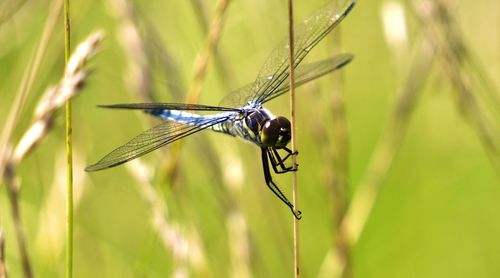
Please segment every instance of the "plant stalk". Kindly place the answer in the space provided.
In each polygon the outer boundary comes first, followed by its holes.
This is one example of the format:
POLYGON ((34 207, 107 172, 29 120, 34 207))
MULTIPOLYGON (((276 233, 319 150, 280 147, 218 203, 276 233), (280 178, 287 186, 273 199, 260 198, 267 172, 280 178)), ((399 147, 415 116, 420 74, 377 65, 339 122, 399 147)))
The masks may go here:
MULTIPOLYGON (((73 270, 73 196, 73 174, 72 151, 72 108, 71 101, 69 98, 66 103, 66 111, 65 115, 66 123, 66 157, 67 161, 66 170, 67 174, 66 185, 66 196, 67 194, 66 203, 66 277, 71 278, 73 270)), ((70 13, 69 15, 70 8, 70 4, 69 0, 64 0, 64 32, 65 62, 67 66, 70 54, 70 13)))
MULTIPOLYGON (((293 154, 292 157, 293 167, 297 169, 297 162, 296 153, 297 149, 296 136, 295 105, 295 90, 294 86, 295 82, 294 69, 294 33, 293 10, 293 0, 288 0, 289 44, 290 84, 290 90, 291 136, 291 145, 293 154)), ((294 277, 300 277, 300 272, 299 227, 298 223, 299 219, 295 216, 298 215, 298 180, 297 171, 293 171, 293 205, 295 210, 293 219, 294 223, 294 277)))

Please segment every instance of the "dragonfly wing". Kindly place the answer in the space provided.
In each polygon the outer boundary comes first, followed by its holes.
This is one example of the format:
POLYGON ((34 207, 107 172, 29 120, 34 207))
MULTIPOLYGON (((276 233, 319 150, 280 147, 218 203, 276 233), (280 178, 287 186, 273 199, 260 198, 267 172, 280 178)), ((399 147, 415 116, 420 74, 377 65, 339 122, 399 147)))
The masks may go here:
POLYGON ((253 83, 250 83, 246 85, 231 92, 222 99, 219 103, 219 105, 226 107, 242 107, 246 105, 252 92, 253 87, 253 83))
MULTIPOLYGON (((342 0, 340 1, 330 1, 330 3, 309 17, 299 25, 295 27, 294 46, 295 52, 294 57, 293 66, 297 67, 307 54, 332 30, 340 23, 351 10, 355 4, 354 0, 342 0)), ((264 103, 269 97, 287 78, 289 74, 289 44, 287 38, 280 43, 273 51, 262 67, 253 85, 252 92, 248 100, 254 101, 258 103, 264 103)))
POLYGON ((120 104, 104 105, 100 105, 99 107, 115 109, 126 109, 149 110, 175 110, 198 111, 227 111, 238 112, 242 109, 224 107, 218 106, 202 105, 198 104, 176 103, 129 103, 127 104, 120 104))
MULTIPOLYGON (((354 55, 345 53, 347 54, 340 54, 333 57, 310 64, 300 65, 295 72, 295 86, 297 87, 331 72, 340 68, 349 63, 352 59, 354 55)), ((234 91, 233 91, 220 101, 220 105, 226 107, 230 107, 243 106, 247 100, 248 94, 252 92, 253 84, 251 83, 234 91)), ((263 101, 265 102, 270 100, 285 93, 289 90, 289 77, 287 77, 274 92, 273 92, 263 101)))
POLYGON ((186 124, 169 121, 165 121, 148 130, 145 131, 134 138, 127 143, 117 148, 105 156, 96 163, 87 167, 85 171, 89 172, 93 171, 97 171, 109 168, 114 167, 144 155, 163 146, 222 122, 229 120, 231 116, 222 117, 199 119, 196 120, 196 124, 186 124))
MULTIPOLYGON (((353 54, 340 54, 331 58, 323 60, 313 63, 299 66, 295 73, 295 87, 297 87, 316 79, 331 72, 341 68, 350 62, 353 58, 353 54)), ((279 96, 289 91, 289 75, 272 93, 267 94, 267 95, 263 102, 266 102, 279 96)))

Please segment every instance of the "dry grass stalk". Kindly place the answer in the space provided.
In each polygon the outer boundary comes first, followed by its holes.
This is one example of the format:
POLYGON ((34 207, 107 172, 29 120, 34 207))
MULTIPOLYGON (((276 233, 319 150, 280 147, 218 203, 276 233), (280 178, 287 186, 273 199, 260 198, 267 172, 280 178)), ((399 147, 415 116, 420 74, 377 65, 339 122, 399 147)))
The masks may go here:
POLYGON ((5 263, 5 241, 3 229, 4 228, 0 227, 0 278, 6 278, 8 277, 7 273, 7 269, 5 263))
MULTIPOLYGON (((289 69, 290 85, 289 83, 290 91, 290 108, 291 130, 291 148, 292 152, 297 152, 296 119, 295 90, 294 59, 294 41, 295 43, 294 34, 293 0, 288 0, 288 31, 289 69)), ((294 211, 293 224, 293 235, 294 265, 294 277, 300 277, 300 247, 299 218, 295 216, 298 215, 298 176, 297 171, 293 171, 292 176, 292 198, 294 211)), ((292 157, 293 166, 296 170, 298 166, 297 161, 297 157, 294 153, 292 157)))
MULTIPOLYGON (((149 178, 144 178, 144 174, 138 173, 139 169, 147 169, 143 167, 129 167, 141 185, 139 189, 143 198, 147 200, 153 212, 153 228, 158 232, 166 250, 171 250, 176 258, 177 268, 174 272, 175 276, 186 274, 185 262, 190 260, 192 266, 196 261, 203 262, 204 258, 200 248, 196 242, 191 242, 190 237, 183 233, 179 223, 174 223, 168 218, 167 213, 168 208, 162 203, 149 178), (189 257, 183 250, 194 248, 198 252, 189 252, 189 257), (197 254, 198 259, 193 259, 193 254, 197 254)), ((243 218, 241 212, 231 197, 227 197, 227 220, 226 220, 230 242, 233 274, 249 276, 249 250, 243 246, 248 246, 248 233, 243 219, 243 224, 239 221, 234 221, 234 215, 239 215, 243 218)), ((134 58, 131 62, 130 68, 135 72, 144 73, 144 68, 148 68, 148 62, 142 54, 136 56, 137 52, 142 53, 144 45, 144 39, 139 29, 129 2, 122 0, 114 0, 117 12, 123 22, 123 33, 130 37, 125 47, 127 51, 132 53, 134 58)), ((203 68, 198 68, 196 82, 201 82, 205 74, 199 71, 205 72, 209 57, 213 55, 218 68, 224 73, 223 64, 215 49, 220 36, 223 14, 227 7, 229 1, 221 1, 218 5, 217 11, 211 26, 207 41, 208 47, 199 54, 198 58, 202 57, 206 61, 203 68)), ((207 167, 229 179, 221 179, 220 184, 225 184, 227 189, 226 195, 241 187, 232 185, 239 184, 236 180, 242 179, 234 176, 234 167, 224 168, 219 167, 213 163, 208 163, 207 167)), ((170 148, 171 156, 170 162, 165 168, 171 185, 175 180, 179 169, 177 156, 179 146, 175 145, 170 148)), ((209 143, 204 147, 204 152, 214 154, 207 160, 212 161, 217 157, 213 150, 218 146, 209 143)), ((141 92, 146 86, 140 86, 146 82, 135 82, 137 90, 141 92)), ((234 156, 230 163, 221 162, 225 165, 240 165, 240 163, 235 163, 234 156)), ((194 2, 195 7, 202 7, 201 14, 205 15, 202 5, 196 6, 194 2)), ((206 19, 204 16, 201 21, 204 27, 206 19)), ((220 159, 226 161, 228 157, 224 156, 220 159)), ((145 101, 153 101, 151 97, 145 101)), ((204 263, 195 263, 199 265, 204 265, 204 263)))
MULTIPOLYGON (((417 102, 421 89, 427 78, 435 55, 435 50, 426 38, 420 38, 415 45, 415 57, 408 73, 407 78, 400 93, 397 101, 389 124, 383 133, 370 160, 364 177, 358 186, 356 191, 353 196, 341 223, 339 234, 345 236, 344 240, 349 248, 355 245, 360 235, 363 230, 382 186, 384 180, 398 151, 408 125, 409 119, 417 102)), ((322 277, 326 277, 324 270, 333 268, 335 270, 334 277, 343 277, 350 274, 341 261, 334 262, 335 266, 331 266, 331 262, 325 260, 322 270, 322 277)), ((337 255, 332 255, 332 249, 326 259, 334 258, 341 260, 342 258, 337 255)))
POLYGON ((11 163, 7 165, 3 177, 7 187, 8 196, 10 201, 13 224, 15 231, 21 263, 24 275, 24 277, 28 278, 33 277, 33 274, 31 264, 29 257, 25 234, 24 227, 22 223, 20 209, 18 193, 19 194, 18 188, 19 188, 15 175, 14 177, 14 170, 11 163))
MULTIPOLYGON (((194 74, 192 86, 186 98, 186 103, 197 103, 201 92, 201 87, 206 74, 207 68, 211 55, 215 52, 220 39, 225 13, 229 4, 229 0, 218 0, 215 13, 209 31, 207 38, 207 44, 206 48, 200 51, 194 63, 194 74)), ((164 167, 165 176, 168 177, 169 183, 173 184, 176 179, 178 174, 180 171, 179 156, 182 142, 177 142, 171 145, 171 156, 168 163, 164 167)))
MULTIPOLYGON (((210 25, 209 32, 207 36, 207 43, 206 48, 201 50, 197 56, 194 63, 194 71, 193 82, 186 98, 186 103, 198 103, 203 81, 206 75, 208 64, 212 54, 215 53, 217 46, 219 42, 223 25, 225 13, 229 4, 229 0, 219 0, 216 5, 216 10, 214 16, 210 25)), ((176 179, 180 171, 179 156, 181 148, 181 142, 177 142, 171 145, 171 158, 164 168, 165 176, 168 177, 169 183, 172 184, 176 179)))
POLYGON ((203 157, 204 167, 208 171, 214 173, 216 178, 213 184, 222 185, 222 187, 216 189, 221 194, 217 194, 221 204, 225 219, 225 225, 227 232, 229 251, 230 264, 228 267, 232 277, 251 277, 250 264, 250 238, 247 224, 238 199, 242 189, 245 179, 241 159, 237 154, 237 149, 231 144, 223 144, 214 137, 211 141, 202 140, 196 145, 199 153, 204 153, 203 157))
POLYGON ((129 59, 127 59, 128 65, 128 72, 125 78, 126 82, 128 82, 133 91, 138 93, 142 101, 147 102, 152 102, 153 98, 151 90, 151 72, 143 36, 141 33, 137 22, 133 4, 128 0, 112 0, 111 3, 118 18, 121 22, 120 27, 120 34, 118 38, 129 59))
POLYGON ((198 153, 204 153, 203 160, 205 169, 215 174, 216 179, 213 184, 224 185, 218 189, 218 198, 221 204, 225 219, 225 225, 227 232, 230 262, 229 269, 232 277, 251 277, 250 262, 250 247, 251 245, 247 222, 237 198, 241 192, 245 179, 241 159, 237 154, 237 151, 232 144, 222 144, 215 139, 210 141, 202 140, 196 145, 199 149, 198 153))
MULTIPOLYGON (((213 142, 209 142, 204 145, 203 152, 207 154, 207 168, 222 177, 217 183, 224 185, 223 194, 226 221, 225 221, 228 232, 228 238, 230 249, 231 266, 232 276, 243 277, 250 277, 249 260, 249 244, 248 230, 245 219, 238 204, 234 199, 241 187, 243 180, 243 173, 240 158, 230 155, 236 151, 227 151, 228 145, 221 148, 220 144, 213 142), (212 163, 219 158, 220 164, 212 163), (224 164, 224 168, 219 166, 224 164)), ((235 79, 227 77, 230 75, 223 58, 217 51, 217 46, 219 42, 224 20, 225 13, 229 4, 229 0, 221 0, 217 2, 216 10, 209 28, 205 28, 208 24, 208 18, 202 3, 196 0, 192 0, 192 4, 198 16, 199 22, 205 32, 208 32, 206 48, 200 51, 194 64, 195 71, 193 79, 193 84, 187 98, 187 102, 198 102, 202 84, 205 77, 209 62, 212 57, 217 70, 220 75, 226 89, 229 89, 230 80, 235 79)), ((171 163, 168 172, 172 173, 178 171, 179 166, 176 158, 179 151, 179 146, 173 146, 171 163)), ((173 177, 171 181, 176 180, 173 177)))
POLYGON ((24 0, 18 0, 14 1, 4 1, 0 3, 0 26, 3 24, 16 14, 28 1, 24 0))
POLYGON ((83 42, 78 45, 76 49, 70 57, 67 64, 65 72, 65 78, 70 78, 76 75, 81 72, 83 67, 89 59, 90 59, 96 54, 99 49, 101 44, 104 37, 104 32, 99 31, 92 34, 83 42))
MULTIPOLYGON (((214 65, 217 72, 220 76, 220 80, 225 90, 228 91, 232 89, 237 85, 234 81, 236 80, 234 75, 232 71, 228 68, 226 60, 224 54, 216 50, 211 54, 213 55, 214 65)), ((196 17, 201 28, 205 34, 209 32, 208 27, 210 23, 206 10, 204 6, 204 1, 198 0, 191 0, 191 3, 195 12, 197 16, 196 17)))
POLYGON ((225 224, 228 234, 229 255, 231 262, 231 268, 230 272, 232 277, 251 277, 250 262, 250 241, 247 221, 236 198, 241 191, 245 179, 241 159, 237 154, 237 150, 231 145, 226 145, 212 141, 210 147, 215 152, 211 157, 207 157, 207 162, 214 161, 220 161, 217 165, 210 163, 213 171, 218 174, 221 178, 219 182, 224 185, 222 198, 226 201, 224 201, 225 224))
POLYGON ((228 267, 232 277, 251 277, 250 264, 250 249, 251 243, 247 223, 237 198, 241 192, 245 179, 241 159, 237 154, 237 149, 231 144, 223 144, 215 139, 210 141, 204 140, 200 140, 196 146, 199 153, 204 153, 203 157, 204 167, 208 171, 214 173, 216 179, 213 183, 217 185, 224 185, 216 189, 221 194, 217 194, 221 204, 225 219, 225 225, 227 232, 227 238, 229 249, 229 253, 230 263, 228 267))
MULTIPOLYGON (((144 178, 153 174, 146 174, 149 170, 144 164, 140 167, 131 167, 130 170, 139 182, 140 186, 139 190, 152 209, 152 217, 153 229, 159 234, 164 246, 165 250, 171 250, 175 257, 177 269, 174 271, 174 276, 185 276, 186 272, 186 265, 190 260, 192 265, 199 269, 204 265, 204 258, 197 240, 190 240, 191 237, 182 232, 181 223, 174 223, 168 217, 167 213, 168 209, 167 204, 163 204, 158 194, 150 182, 150 178, 144 178), (185 250, 194 249, 199 251, 186 253, 185 250)), ((122 39, 122 44, 126 50, 133 58, 129 60, 129 71, 134 76, 139 76, 132 85, 135 91, 139 91, 142 97, 146 101, 153 101, 152 95, 144 93, 151 87, 146 83, 150 81, 148 59, 145 55, 144 50, 144 36, 140 31, 131 5, 128 1, 122 0, 114 0, 113 3, 120 19, 123 21, 122 32, 128 39, 122 39)), ((242 274, 249 273, 248 268, 248 254, 240 246, 246 246, 246 229, 239 227, 234 227, 235 221, 229 221, 232 217, 228 216, 229 242, 237 241, 237 243, 231 244, 234 255, 231 256, 234 273, 242 274)), ((176 166, 173 168, 168 168, 167 172, 176 174, 171 175, 170 181, 174 181, 178 169, 176 166)), ((215 172, 221 172, 220 167, 216 167, 213 163, 208 163, 215 172)), ((239 210, 235 209, 228 213, 239 213, 241 214, 239 210)), ((237 205, 228 205, 231 209, 237 205)), ((220 183, 229 184, 226 180, 220 183)), ((212 146, 208 146, 208 150, 212 150, 212 146)), ((215 155, 210 158, 215 160, 215 155)))
POLYGON ((418 51, 417 59, 412 66, 404 87, 396 106, 390 125, 384 133, 381 140, 377 146, 368 167, 365 177, 360 184, 353 198, 341 227, 349 237, 348 241, 351 246, 356 243, 370 213, 384 179, 396 154, 403 137, 409 117, 417 100, 418 92, 430 70, 434 56, 439 55, 443 60, 443 65, 451 82, 455 87, 458 94, 459 104, 471 119, 498 173, 499 169, 498 147, 495 143, 495 131, 488 128, 496 128, 488 120, 479 107, 478 102, 471 86, 472 81, 468 78, 468 74, 464 71, 463 58, 469 56, 463 42, 457 35, 458 34, 452 25, 452 17, 448 10, 446 1, 419 1, 416 6, 416 12, 419 17, 424 28, 424 38, 417 47, 418 51))
POLYGON ((23 227, 20 216, 20 210, 18 198, 18 187, 14 175, 14 166, 12 162, 11 137, 19 119, 27 98, 39 69, 51 36, 55 28, 60 11, 62 7, 62 2, 57 1, 51 9, 48 18, 44 27, 40 42, 36 50, 34 57, 27 66, 16 94, 16 98, 11 106, 11 110, 4 127, 0 141, 0 178, 5 181, 12 211, 13 222, 16 234, 16 238, 22 267, 25 277, 32 277, 31 265, 28 254, 23 227))
POLYGON ((64 77, 57 86, 48 90, 35 110, 33 123, 24 134, 16 146, 12 155, 5 153, 6 157, 2 158, 5 160, 3 177, 6 182, 12 209, 12 215, 20 254, 24 273, 26 277, 32 277, 32 272, 27 250, 24 231, 20 215, 20 208, 18 199, 18 195, 20 186, 17 182, 15 172, 16 167, 26 156, 43 138, 47 133, 56 110, 62 106, 69 99, 75 96, 88 73, 81 68, 85 63, 96 51, 103 37, 102 33, 98 32, 90 36, 85 42, 80 45, 72 56, 65 71, 64 77))
POLYGON ((70 58, 63 77, 59 84, 52 88, 48 89, 40 101, 35 110, 33 123, 24 134, 19 142, 14 149, 14 153, 10 162, 16 165, 32 150, 35 145, 41 141, 48 131, 53 117, 56 111, 66 103, 66 101, 76 96, 82 86, 84 81, 88 75, 88 72, 83 70, 82 68, 86 61, 92 57, 96 52, 102 41, 103 35, 100 31, 92 35, 85 41, 79 45, 74 53, 70 58))
POLYGON ((434 50, 427 40, 420 40, 416 47, 417 54, 408 74, 408 77, 401 92, 400 93, 389 124, 376 147, 374 153, 371 158, 364 178, 360 183, 349 207, 341 226, 347 234, 350 245, 356 243, 368 217, 387 173, 398 150, 401 143, 414 107, 417 102, 421 88, 425 82, 431 67, 434 55, 434 50))
MULTIPOLYGON (((344 71, 333 72, 331 79, 333 85, 332 89, 328 91, 328 99, 324 100, 329 104, 327 110, 332 121, 332 131, 331 136, 324 143, 324 149, 329 151, 324 152, 327 161, 332 166, 325 168, 325 174, 328 178, 328 184, 331 190, 333 207, 333 221, 336 231, 336 235, 334 245, 339 263, 345 266, 345 277, 351 277, 351 251, 342 229, 340 229, 341 221, 346 212, 349 199, 349 137, 346 110, 344 95, 344 71)), ((342 26, 340 25, 333 30, 334 34, 331 37, 333 41, 331 52, 336 53, 342 52, 342 26)), ((328 134, 328 129, 324 131, 328 134)))
MULTIPOLYGON (((476 72, 467 68, 467 64, 471 64, 471 55, 450 12, 450 5, 447 1, 441 0, 439 1, 426 1, 418 4, 425 7, 416 10, 420 20, 424 24, 428 24, 429 33, 429 37, 431 41, 439 51, 440 60, 446 74, 455 90, 458 108, 471 123, 475 129, 482 143, 496 173, 500 176, 500 146, 498 139, 500 136, 500 127, 486 108, 489 108, 488 103, 493 99, 495 103, 499 103, 495 92, 490 92, 490 99, 481 99, 481 95, 475 86, 472 77, 480 74, 485 71, 476 72), (436 18, 432 26, 428 21, 431 13, 436 14, 436 18)), ((500 112, 499 107, 493 107, 498 111, 493 111, 492 114, 500 112)))
MULTIPOLYGON (((127 168, 137 181, 138 189, 142 197, 148 204, 152 212, 151 220, 153 228, 159 236, 165 249, 171 251, 176 261, 176 268, 173 272, 173 276, 178 277, 185 277, 187 274, 187 265, 190 264, 192 268, 197 269, 203 268, 205 259, 197 239, 184 233, 180 223, 176 223, 168 218, 168 209, 167 204, 163 203, 151 180, 154 175, 152 169, 140 160, 134 160, 129 163, 127 168)), ((147 102, 153 102, 154 98, 150 91, 151 75, 149 61, 145 50, 144 37, 139 28, 132 5, 128 0, 114 0, 112 2, 118 16, 122 22, 122 36, 120 36, 125 51, 129 53, 129 71, 128 75, 133 77, 132 85, 133 91, 139 92, 141 98, 147 102)))
POLYGON ((40 68, 41 63, 46 51, 52 34, 58 21, 58 15, 61 11, 62 7, 62 1, 56 1, 51 9, 38 45, 35 52, 34 57, 26 68, 20 84, 16 93, 16 97, 12 105, 5 124, 3 130, 0 140, 0 177, 3 177, 6 164, 10 159, 11 136, 16 126, 24 107, 27 98, 33 84, 36 76, 40 68))
MULTIPOLYGON (((53 179, 48 188, 47 195, 38 211, 38 223, 44 223, 37 228, 33 249, 33 256, 37 257, 38 263, 42 262, 46 265, 56 265, 60 262, 61 257, 64 253, 65 241, 61 240, 65 234, 65 204, 66 194, 65 190, 66 172, 60 170, 65 168, 66 162, 66 157, 63 149, 60 149, 56 155, 53 172, 53 179)), ((74 189, 74 211, 77 210, 86 188, 86 172, 82 171, 75 171, 73 187, 74 189)), ((84 161, 80 160, 85 156, 74 150, 74 169, 84 169, 84 161)))
POLYGON ((152 220, 153 228, 157 231, 166 250, 171 250, 176 262, 177 270, 173 271, 176 273, 184 273, 186 270, 186 262, 189 262, 191 267, 198 270, 205 267, 205 259, 201 250, 200 244, 196 237, 185 235, 179 225, 168 219, 168 210, 166 206, 159 197, 159 195, 156 191, 154 185, 150 183, 153 178, 153 170, 139 160, 134 160, 126 164, 127 169, 138 182, 138 189, 142 196, 148 203, 152 211, 152 220))
POLYGON ((197 19, 201 29, 205 35, 208 31, 209 20, 210 20, 205 7, 205 1, 199 0, 190 0, 191 4, 196 15, 196 19, 197 19))
POLYGON ((409 53, 408 26, 406 21, 407 21, 405 14, 405 8, 402 2, 392 0, 384 2, 381 8, 381 16, 384 29, 384 36, 388 47, 391 52, 393 59, 398 70, 398 72, 402 72, 408 66, 406 62, 408 61, 409 53))
POLYGON ((464 73, 460 72, 461 66, 461 55, 453 47, 457 45, 456 38, 440 39, 434 29, 436 25, 443 28, 442 33, 448 35, 457 33, 437 24, 444 19, 451 19, 450 13, 444 14, 444 2, 428 2, 419 2, 416 10, 424 26, 425 39, 420 47, 422 51, 417 62, 413 66, 405 87, 396 107, 392 123, 385 133, 375 152, 369 165, 366 177, 359 186, 342 224, 342 229, 346 230, 350 244, 355 244, 363 228, 380 188, 382 182, 391 164, 403 137, 403 133, 417 96, 418 89, 422 84, 426 75, 429 71, 435 51, 440 50, 439 54, 444 57, 445 67, 449 75, 450 81, 456 86, 461 102, 467 106, 466 110, 472 117, 480 136, 485 144, 489 154, 497 155, 496 150, 492 144, 491 135, 485 128, 485 117, 481 114, 474 96, 470 87, 470 82, 464 73))
POLYGON ((198 102, 201 91, 202 84, 206 74, 209 61, 210 61, 211 55, 215 52, 220 39, 221 33, 223 27, 225 12, 229 4, 229 0, 220 0, 217 2, 216 11, 214 17, 210 26, 208 35, 207 40, 207 44, 206 48, 201 51, 198 55, 194 63, 194 72, 193 83, 191 88, 188 94, 187 101, 189 103, 196 103, 198 102))
POLYGON ((244 278, 252 276, 249 268, 250 254, 250 244, 248 238, 248 229, 246 220, 244 216, 241 212, 241 210, 235 208, 227 213, 226 218, 226 224, 228 232, 228 238, 230 251, 231 265, 231 277, 239 277, 244 278))
POLYGON ((118 38, 128 57, 128 72, 125 79, 131 86, 130 92, 138 92, 142 101, 154 101, 154 94, 157 88, 154 87, 154 82, 156 70, 160 72, 159 74, 162 85, 160 88, 168 87, 168 91, 172 96, 180 98, 184 95, 186 91, 182 82, 182 71, 178 66, 176 60, 162 41, 161 36, 155 28, 149 21, 147 15, 141 15, 130 0, 109 0, 110 3, 120 23, 120 34, 118 38))

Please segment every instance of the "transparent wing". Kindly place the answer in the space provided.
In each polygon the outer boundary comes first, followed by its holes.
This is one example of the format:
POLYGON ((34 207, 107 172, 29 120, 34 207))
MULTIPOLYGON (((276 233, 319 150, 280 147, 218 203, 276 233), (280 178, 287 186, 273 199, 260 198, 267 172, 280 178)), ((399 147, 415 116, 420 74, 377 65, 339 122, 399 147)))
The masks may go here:
MULTIPOLYGON (((338 69, 349 63, 352 59, 354 55, 345 53, 347 54, 340 54, 328 59, 323 60, 310 64, 300 65, 295 72, 295 83, 296 87, 300 86, 306 83, 338 69)), ((235 107, 239 105, 244 105, 247 100, 248 94, 252 92, 253 84, 251 83, 227 95, 220 103, 221 106, 228 107, 235 107)), ((287 75, 284 81, 271 93, 267 97, 263 102, 266 102, 285 93, 289 90, 289 76, 287 75)))
POLYGON ((247 104, 248 100, 249 99, 252 92, 253 84, 254 83, 250 83, 246 85, 233 91, 232 91, 222 99, 219 103, 220 106, 229 107, 242 107, 247 104))
POLYGON ((175 110, 198 111, 227 111, 240 112, 241 109, 234 108, 230 108, 218 106, 213 106, 196 104, 178 103, 130 103, 128 104, 121 104, 103 105, 99 105, 99 107, 115 109, 126 109, 149 110, 175 110))
POLYGON ((105 156, 96 163, 87 167, 84 171, 96 171, 114 167, 144 155, 150 152, 175 141, 200 131, 222 122, 229 120, 232 116, 228 116, 224 117, 210 118, 196 120, 196 124, 183 124, 171 121, 165 121, 158 125, 140 134, 127 143, 117 148, 105 156))
MULTIPOLYGON (((355 4, 354 0, 341 0, 339 1, 332 1, 327 5, 313 14, 295 28, 294 45, 295 53, 293 65, 297 67, 304 58, 311 50, 317 44, 333 29, 340 23, 351 10, 355 4)), ((263 65, 255 81, 250 89, 246 88, 246 96, 241 95, 240 102, 237 106, 245 105, 249 102, 261 103, 265 102, 289 75, 289 61, 288 63, 289 48, 288 39, 284 39, 272 52, 263 65)))
MULTIPOLYGON (((353 58, 353 54, 340 54, 331 58, 319 61, 314 63, 308 64, 301 66, 297 69, 297 74, 295 80, 295 86, 297 87, 302 85, 308 82, 318 78, 333 71, 341 68, 350 62, 353 58)), ((266 102, 277 97, 286 92, 289 91, 289 75, 272 93, 270 93, 262 102, 266 102)))

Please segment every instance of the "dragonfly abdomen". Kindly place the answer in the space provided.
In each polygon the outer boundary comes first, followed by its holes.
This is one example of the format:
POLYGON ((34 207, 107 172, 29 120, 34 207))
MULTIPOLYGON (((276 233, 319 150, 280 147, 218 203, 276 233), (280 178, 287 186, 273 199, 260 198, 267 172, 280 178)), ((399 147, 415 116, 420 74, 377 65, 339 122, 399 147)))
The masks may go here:
POLYGON ((146 112, 158 117, 168 120, 169 120, 190 125, 196 125, 198 121, 199 122, 209 116, 204 116, 184 111, 176 110, 147 110, 146 112))
MULTIPOLYGON (((215 121, 222 118, 230 117, 232 113, 222 113, 210 115, 201 115, 189 112, 178 110, 152 110, 147 112, 155 116, 168 120, 188 125, 199 125, 197 126, 207 125, 212 119, 215 121)), ((234 121, 225 121, 224 123, 220 123, 210 126, 209 128, 214 131, 223 133, 234 136, 238 136, 232 132, 232 128, 234 125, 234 121)))

